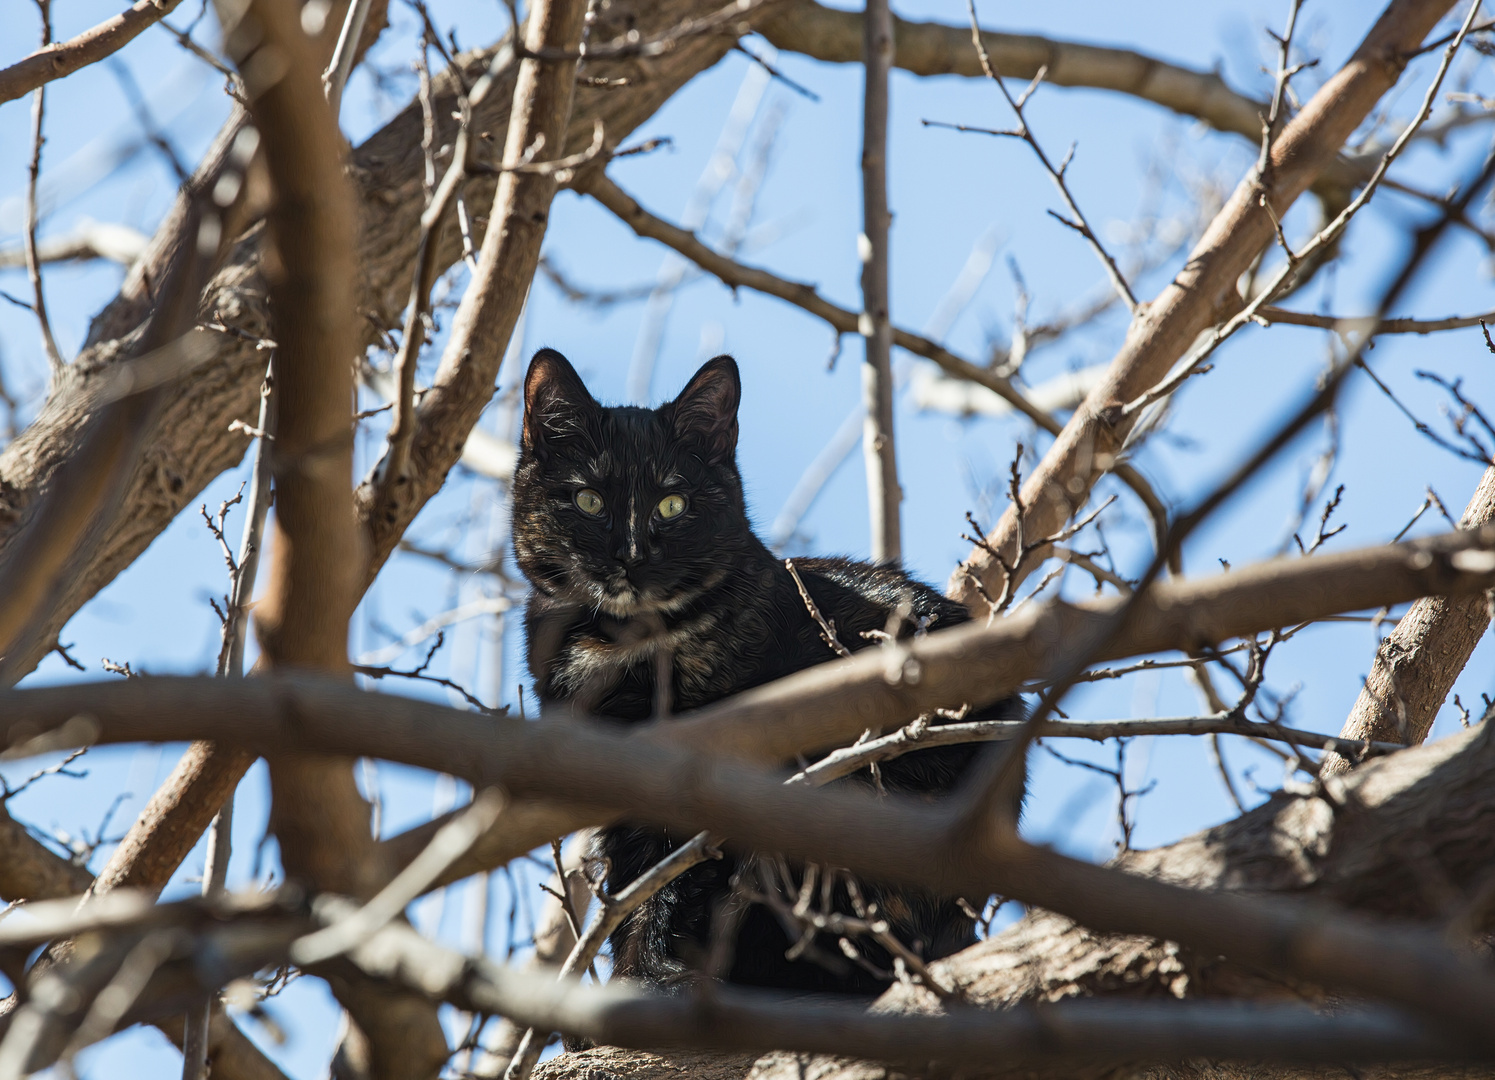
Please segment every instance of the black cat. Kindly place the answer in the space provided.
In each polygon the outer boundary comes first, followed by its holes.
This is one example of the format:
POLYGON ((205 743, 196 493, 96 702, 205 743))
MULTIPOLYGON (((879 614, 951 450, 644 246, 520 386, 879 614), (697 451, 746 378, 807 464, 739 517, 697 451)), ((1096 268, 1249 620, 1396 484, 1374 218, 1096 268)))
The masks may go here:
MULTIPOLYGON (((656 409, 600 406, 563 355, 542 348, 526 373, 522 445, 514 482, 514 536, 518 563, 535 588, 526 615, 529 666, 544 705, 566 702, 579 712, 626 722, 689 711, 835 657, 785 565, 752 533, 735 458, 740 385, 736 363, 725 355, 706 362, 676 399, 656 409)), ((740 883, 727 979, 742 984, 811 991, 875 994, 887 985, 892 958, 863 935, 849 952, 824 932, 807 941, 783 909, 739 899, 777 889, 794 898, 806 873, 775 858, 729 856, 688 870, 635 913, 611 938, 615 973, 662 984, 692 977, 704 969, 713 928, 740 868, 757 879, 740 883)), ((894 621, 899 637, 967 621, 966 609, 894 568, 841 559, 804 559, 794 562, 806 589, 848 650, 864 648, 894 621)), ((958 901, 911 889, 862 884, 815 869, 809 892, 842 915, 871 908, 905 944, 928 960, 944 956, 975 942, 973 922, 958 901)), ((889 792, 926 796, 951 791, 972 761, 977 749, 967 744, 913 752, 880 765, 880 784, 889 792)), ((609 890, 618 891, 686 838, 621 823, 602 832, 597 849, 610 860, 609 890)), ((1019 707, 1011 701, 973 713, 973 718, 1010 718, 1019 707)))

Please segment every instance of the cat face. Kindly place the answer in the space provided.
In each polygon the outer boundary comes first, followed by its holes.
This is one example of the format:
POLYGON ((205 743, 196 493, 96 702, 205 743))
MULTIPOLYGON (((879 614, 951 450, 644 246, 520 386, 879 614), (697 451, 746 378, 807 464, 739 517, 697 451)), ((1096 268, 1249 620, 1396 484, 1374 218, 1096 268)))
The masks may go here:
POLYGON ((735 457, 740 382, 735 361, 724 355, 705 363, 675 400, 655 409, 601 406, 594 400, 569 362, 555 350, 541 349, 526 374, 523 435, 514 484, 514 532, 517 563, 538 590, 555 598, 594 607, 616 617, 677 611, 723 578, 726 554, 750 534, 735 457))

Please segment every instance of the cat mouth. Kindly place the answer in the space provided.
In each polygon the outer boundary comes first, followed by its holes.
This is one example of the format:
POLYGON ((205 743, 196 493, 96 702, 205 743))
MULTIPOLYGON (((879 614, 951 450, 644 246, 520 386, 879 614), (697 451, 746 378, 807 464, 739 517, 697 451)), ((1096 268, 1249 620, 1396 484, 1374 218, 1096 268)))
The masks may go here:
POLYGON ((623 578, 618 581, 598 584, 595 588, 598 606, 607 614, 617 618, 670 613, 680 606, 681 598, 649 586, 637 587, 623 578))
POLYGON ((639 592, 630 586, 625 586, 619 589, 603 589, 598 605, 608 614, 617 617, 622 617, 639 614, 651 609, 644 602, 639 592))

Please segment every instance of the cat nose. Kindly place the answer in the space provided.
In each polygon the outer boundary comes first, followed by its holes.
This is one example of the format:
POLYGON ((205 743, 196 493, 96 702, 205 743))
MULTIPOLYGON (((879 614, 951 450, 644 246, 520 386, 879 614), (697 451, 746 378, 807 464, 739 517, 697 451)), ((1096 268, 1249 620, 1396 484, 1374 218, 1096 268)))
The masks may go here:
POLYGON ((642 565, 648 561, 648 551, 635 544, 631 543, 616 551, 614 555, 625 568, 634 569, 642 565))

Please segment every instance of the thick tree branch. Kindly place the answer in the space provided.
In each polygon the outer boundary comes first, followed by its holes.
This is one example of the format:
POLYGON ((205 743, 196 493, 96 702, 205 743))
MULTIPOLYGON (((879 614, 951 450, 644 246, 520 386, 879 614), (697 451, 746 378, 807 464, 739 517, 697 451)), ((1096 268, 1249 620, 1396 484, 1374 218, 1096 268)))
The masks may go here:
MULTIPOLYGON (((1331 909, 1186 889, 1158 880, 1084 864, 1023 842, 1007 831, 967 833, 962 810, 848 790, 782 785, 782 774, 760 772, 609 728, 560 722, 510 725, 499 736, 481 718, 425 703, 356 694, 337 684, 263 680, 223 693, 224 680, 159 678, 113 685, 107 695, 90 686, 9 692, 3 714, 6 737, 58 728, 50 743, 94 735, 105 741, 176 739, 201 728, 204 713, 251 745, 336 753, 366 753, 462 775, 476 786, 501 786, 518 799, 559 799, 571 804, 576 825, 623 813, 663 827, 716 830, 743 846, 825 861, 874 877, 962 895, 983 896, 994 891, 1073 918, 1096 931, 1154 936, 1286 978, 1397 1003, 1462 1038, 1484 1040, 1495 1001, 1495 977, 1473 958, 1447 947, 1439 933, 1367 921, 1331 909), (90 694, 100 707, 82 719, 80 705, 90 694)), ((1448 741, 1475 773, 1485 778, 1494 741, 1485 727, 1448 741)))
MULTIPOLYGON (((1255 142, 1260 139, 1261 119, 1267 105, 1230 90, 1218 74, 1189 70, 1133 51, 1093 46, 1035 36, 982 31, 982 41, 996 67, 1005 77, 1029 80, 1046 67, 1045 81, 1058 85, 1112 90, 1145 99, 1186 116, 1198 117, 1219 130, 1239 134, 1255 142)), ((767 18, 759 20, 756 27, 777 49, 801 53, 826 62, 853 63, 861 60, 862 18, 860 12, 831 9, 811 0, 791 0, 774 8, 767 18)), ((980 78, 984 75, 967 27, 894 18, 895 66, 920 76, 951 74, 980 78)))
MULTIPOLYGON (((981 621, 902 643, 891 658, 874 649, 759 687, 692 714, 637 729, 636 737, 775 765, 807 754, 853 743, 865 730, 886 731, 937 709, 983 704, 1006 696, 1031 679, 1042 677, 1054 660, 1054 644, 1095 634, 1126 601, 1115 598, 1076 606, 1055 602, 985 626, 981 621)), ((1414 544, 1263 563, 1211 578, 1157 584, 1135 609, 1128 633, 1095 661, 1175 649, 1189 651, 1230 638, 1297 624, 1337 612, 1370 609, 1427 594, 1478 593, 1495 580, 1495 526, 1484 527, 1482 547, 1461 557, 1481 569, 1453 571, 1448 553, 1436 556, 1437 543, 1467 543, 1454 534, 1425 547, 1414 544)), ((506 810, 498 828, 452 871, 453 878, 489 869, 582 824, 551 807, 519 805, 506 810)), ((441 824, 441 819, 387 840, 392 859, 413 859, 441 824)))
POLYGON ((7 805, 0 802, 0 900, 44 900, 76 896, 87 889, 93 878, 86 868, 56 854, 32 836, 24 826, 10 815, 7 805))
MULTIPOLYGON (((1453 1040, 1390 1009, 1344 1010, 1329 1016, 1295 1004, 1072 1002, 1047 1009, 996 1013, 962 1008, 945 1015, 872 1013, 853 1001, 791 999, 771 992, 719 987, 708 993, 662 994, 624 985, 588 987, 464 956, 425 940, 403 923, 392 923, 360 940, 341 966, 391 987, 407 987, 433 1001, 446 1001, 477 1014, 495 1013, 627 1046, 703 1046, 733 1050, 784 1047, 800 1051, 852 1052, 921 1070, 934 1060, 989 1071, 996 1061, 1007 1069, 1089 1065, 1112 1057, 1173 1060, 1204 1055, 1302 1060, 1482 1059, 1489 1051, 1453 1040)), ((160 1011, 190 991, 195 975, 223 978, 276 962, 312 922, 330 928, 355 915, 357 906, 328 895, 314 900, 312 920, 294 906, 271 904, 170 905, 93 923, 106 952, 164 928, 176 929, 176 941, 130 1011, 134 1019, 160 1011)), ((78 933, 86 924, 74 920, 67 930, 78 933)), ((16 939, 15 949, 36 935, 16 939)))
MULTIPOLYGON (((302 29, 294 0, 253 0, 236 25, 232 8, 220 4, 228 52, 244 78, 250 111, 263 139, 264 156, 273 191, 264 258, 276 352, 275 518, 266 595, 254 613, 264 659, 274 671, 314 670, 347 679, 347 624, 356 602, 363 557, 352 513, 353 375, 348 359, 356 347, 353 302, 354 221, 342 161, 343 139, 321 83, 319 55, 302 29)), ((361 898, 376 892, 384 877, 370 829, 370 809, 353 780, 351 758, 301 755, 291 749, 270 754, 271 822, 287 878, 361 898)), ((448 1056, 446 1038, 433 1007, 403 996, 333 979, 332 987, 370 1048, 370 1080, 414 1080, 436 1076, 448 1056)))
MULTIPOLYGON (((1282 793, 1245 815, 1162 848, 1123 855, 1115 866, 1195 888, 1318 898, 1387 917, 1455 920, 1449 931, 1457 935, 1488 929, 1490 913, 1484 901, 1495 809, 1489 798, 1489 732, 1460 736, 1365 765, 1328 783, 1326 790, 1293 796, 1282 793)), ((934 966, 939 977, 960 986, 971 1003, 994 1009, 1074 998, 1149 999, 1168 997, 1277 1000, 1286 994, 1323 1002, 1322 988, 1283 982, 1216 956, 1196 953, 1165 939, 1094 933, 1064 916, 1035 910, 1007 930, 934 966)), ((761 1060, 757 1074, 767 1080, 787 1080, 808 1074, 828 1080, 889 1080, 889 1070, 837 1060, 776 1053, 761 1060)), ((1292 1077, 1345 1075, 1342 1069, 1298 1073, 1263 1066, 1192 1062, 1152 1077, 1174 1080, 1287 1080, 1292 1077)), ((890 1011, 927 1009, 929 997, 916 988, 894 987, 878 1005, 890 1011)), ((1489 1068, 1466 1072, 1374 1069, 1363 1074, 1380 1077, 1489 1077, 1489 1068)), ((610 1070, 627 1080, 635 1080, 630 1060, 617 1060, 610 1070)), ((1100 1068, 1063 1075, 1088 1078, 1104 1075, 1100 1068)))
MULTIPOLYGON (((1416 601, 1377 650, 1376 660, 1341 734, 1346 739, 1387 741, 1415 745, 1425 741, 1438 712, 1490 624, 1493 593, 1476 593, 1461 597, 1427 597, 1416 601)), ((1495 520, 1495 466, 1486 471, 1460 520, 1462 527, 1482 527, 1495 520)), ((1352 762, 1339 754, 1329 754, 1323 765, 1325 774, 1348 771, 1352 762)))
MULTIPOLYGON (((256 625, 266 658, 273 670, 308 669, 347 675, 346 626, 354 605, 360 560, 351 516, 352 426, 352 375, 342 358, 353 351, 351 279, 353 226, 340 160, 341 135, 322 96, 317 58, 287 0, 255 0, 240 23, 225 26, 227 49, 244 76, 274 193, 269 220, 269 288, 277 353, 277 437, 273 461, 276 508, 267 594, 256 610, 256 625)), ((354 805, 321 805, 323 797, 363 807, 347 768, 346 782, 322 775, 328 764, 289 760, 272 765, 273 824, 288 873, 355 896, 363 894, 371 859, 358 856, 369 844, 367 812, 345 814, 354 805), (294 780, 275 774, 307 770, 317 773, 294 780)))
POLYGON ((408 928, 391 926, 352 957, 360 967, 475 1012, 499 1012, 615 1045, 638 1047, 692 1046, 731 1051, 785 1047, 803 1051, 829 1047, 903 1065, 917 1076, 935 1062, 989 1073, 995 1064, 1004 1071, 1087 1063, 1097 1058, 1180 1060, 1204 1055, 1329 1060, 1359 1056, 1381 1060, 1444 1054, 1460 1059, 1469 1052, 1389 1011, 1328 1019, 1300 1006, 1256 1006, 1214 1003, 1149 1005, 1077 1002, 1047 1009, 993 1013, 959 1008, 946 1015, 872 1014, 857 1004, 829 999, 794 1000, 768 993, 715 986, 710 994, 656 994, 625 986, 586 987, 573 982, 542 983, 532 975, 459 955, 422 939, 408 928))

